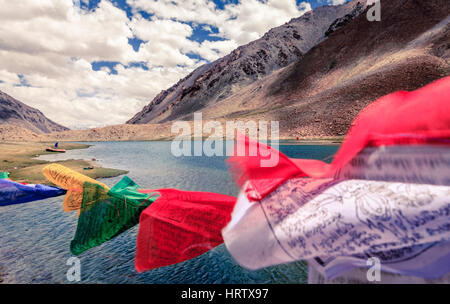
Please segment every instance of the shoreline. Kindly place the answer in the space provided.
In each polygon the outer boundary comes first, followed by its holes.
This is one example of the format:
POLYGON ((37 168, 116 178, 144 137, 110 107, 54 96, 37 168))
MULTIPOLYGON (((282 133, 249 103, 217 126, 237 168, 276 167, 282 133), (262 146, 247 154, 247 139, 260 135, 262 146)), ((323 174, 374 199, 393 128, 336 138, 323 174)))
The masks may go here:
MULTIPOLYGON (((184 133, 176 132, 172 134, 171 123, 165 123, 161 124, 151 124, 133 125, 127 124, 108 126, 97 128, 78 130, 72 130, 42 134, 29 134, 29 130, 11 125, 0 125, 0 140, 11 142, 34 142, 38 143, 55 142, 106 142, 163 141, 171 141, 175 139, 186 138, 193 138, 195 133, 191 131, 184 133)), ((329 144, 340 144, 344 140, 345 136, 341 135, 327 135, 319 133, 304 134, 300 135, 293 131, 281 131, 276 137, 281 141, 285 141, 294 142, 302 144, 320 144, 324 143, 329 144)), ((211 132, 201 133, 202 139, 226 139, 228 134, 211 132)), ((188 121, 188 125, 193 125, 192 121, 188 121)))
MULTIPOLYGON (((315 138, 299 139, 297 142, 297 138, 286 137, 288 138, 280 138, 279 141, 280 144, 317 145, 322 145, 320 144, 329 145, 339 145, 343 143, 345 137, 328 138, 330 137, 322 138, 315 138)), ((66 143, 77 143, 81 142, 85 143, 106 142, 168 142, 173 141, 176 137, 166 138, 150 139, 144 139, 108 140, 91 140, 77 139, 59 140, 59 142, 66 143)), ((226 141, 226 138, 214 138, 204 137, 200 140, 204 141, 208 139, 214 140, 221 139, 226 141)), ((189 139, 193 141, 199 140, 191 137, 189 139)), ((46 142, 36 141, 36 143, 44 143, 46 142)))
MULTIPOLYGON (((44 150, 54 143, 46 142, 0 142, 0 171, 11 172, 10 178, 14 181, 35 184, 40 184, 53 185, 45 177, 42 173, 42 168, 51 163, 57 163, 67 167, 94 179, 103 178, 110 178, 126 174, 130 171, 110 168, 104 168, 96 165, 95 161, 91 161, 76 159, 72 159, 55 162, 37 159, 35 158, 44 155, 53 154, 44 150), (83 170, 87 167, 95 167, 91 170, 83 170)), ((92 145, 69 142, 60 142, 60 148, 65 150, 86 149, 92 145)))

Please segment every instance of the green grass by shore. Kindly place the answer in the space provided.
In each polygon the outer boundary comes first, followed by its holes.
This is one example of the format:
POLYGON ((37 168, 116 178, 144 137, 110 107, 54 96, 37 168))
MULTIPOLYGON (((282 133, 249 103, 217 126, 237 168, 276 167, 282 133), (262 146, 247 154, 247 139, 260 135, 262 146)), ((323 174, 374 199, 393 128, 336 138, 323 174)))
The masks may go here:
MULTIPOLYGON (((52 154, 44 150, 53 144, 51 143, 23 142, 2 142, 0 145, 0 171, 11 172, 10 178, 15 181, 38 184, 51 184, 42 173, 42 168, 51 162, 36 159, 38 155, 52 154)), ((55 162, 95 179, 113 177, 128 173, 128 171, 108 168, 104 168, 97 166, 94 162, 83 160, 64 160, 55 162), (83 170, 87 167, 95 167, 91 170, 83 170)), ((64 142, 60 144, 59 148, 67 150, 80 149, 85 149, 90 147, 89 145, 74 143, 66 143, 64 142)))

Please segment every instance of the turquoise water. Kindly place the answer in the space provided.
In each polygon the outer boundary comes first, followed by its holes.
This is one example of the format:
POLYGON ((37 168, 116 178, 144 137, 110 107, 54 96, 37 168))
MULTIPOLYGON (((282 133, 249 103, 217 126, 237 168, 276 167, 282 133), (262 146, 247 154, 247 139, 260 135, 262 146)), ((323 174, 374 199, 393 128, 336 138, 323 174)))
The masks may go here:
MULTIPOLYGON (((255 271, 246 270, 236 264, 223 245, 219 246, 197 258, 179 264, 157 269, 139 275, 134 268, 135 243, 138 225, 112 240, 79 256, 81 263, 81 283, 305 283, 307 278, 306 266, 301 262, 277 266, 255 271)), ((0 282, 9 283, 67 283, 66 274, 69 268, 66 263, 70 257, 69 244, 76 230, 77 220, 77 213, 63 213, 62 208, 62 197, 27 204, 0 208, 0 282)), ((65 154, 46 155, 39 158, 53 161, 67 159, 97 159, 100 166, 129 170, 129 176, 144 188, 174 188, 193 191, 208 191, 237 196, 239 190, 234 184, 227 170, 226 157, 174 157, 170 151, 171 142, 98 142, 88 149, 69 151, 65 154)), ((321 159, 327 159, 337 151, 338 146, 319 146, 297 145, 286 143, 280 146, 281 151, 291 157, 321 159)), ((101 180, 111 186, 122 178, 118 177, 101 180)))

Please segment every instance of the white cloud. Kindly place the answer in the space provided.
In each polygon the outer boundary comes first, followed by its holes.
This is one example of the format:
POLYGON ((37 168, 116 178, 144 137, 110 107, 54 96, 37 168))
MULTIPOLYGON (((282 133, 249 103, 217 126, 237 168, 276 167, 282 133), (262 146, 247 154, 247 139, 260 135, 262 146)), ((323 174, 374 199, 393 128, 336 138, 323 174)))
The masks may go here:
POLYGON ((248 0, 242 1, 238 4, 229 4, 224 7, 224 10, 218 10, 212 1, 204 0, 126 0, 136 11, 143 10, 154 15, 158 18, 167 19, 173 19, 181 21, 212 25, 218 28, 219 32, 218 36, 228 39, 239 45, 245 44, 260 37, 267 31, 272 28, 282 24, 312 9, 308 2, 302 2, 298 7, 295 0, 268 0, 264 1, 254 0, 248 0))
POLYGON ((166 19, 174 19, 184 21, 193 21, 198 23, 202 23, 215 25, 217 23, 221 23, 229 18, 229 13, 221 10, 217 10, 213 1, 203 0, 174 0, 176 1, 164 0, 159 1, 153 0, 126 0, 135 10, 143 10, 153 14, 159 18, 166 19))
POLYGON ((147 42, 139 49, 138 59, 141 61, 148 61, 150 65, 155 66, 174 67, 178 65, 187 66, 192 66, 196 63, 185 54, 192 50, 198 48, 196 43, 188 39, 193 33, 193 29, 188 25, 170 20, 153 20, 149 21, 142 18, 135 18, 130 25, 135 36, 147 42))
POLYGON ((7 83, 19 83, 20 81, 20 80, 17 74, 8 72, 7 70, 0 70, 0 80, 7 83))
POLYGON ((181 23, 173 22, 173 32, 165 20, 162 25, 156 24, 152 33, 162 38, 158 43, 159 48, 143 47, 142 52, 136 53, 128 43, 128 39, 133 37, 132 25, 135 21, 130 22, 124 11, 117 8, 108 1, 102 1, 94 12, 84 12, 80 16, 70 0, 42 0, 38 1, 26 0, 18 1, 0 0, 0 65, 0 89, 19 100, 39 109, 52 120, 73 128, 80 128, 122 123, 129 119, 157 94, 197 67, 199 63, 190 59, 178 51, 178 45, 170 43, 177 40, 170 35, 191 35, 190 26, 184 27, 184 32, 180 31, 181 23), (108 74, 105 70, 93 71, 91 65, 92 61, 113 61, 121 63, 116 66, 117 75, 108 74), (138 68, 124 68, 128 63, 142 60, 149 63, 149 71, 138 68), (17 85, 21 83, 18 74, 23 74, 30 87, 17 85), (178 68, 177 64, 185 66, 178 68))
POLYGON ((293 0, 248 0, 226 5, 224 10, 218 10, 212 1, 200 0, 171 1, 127 0, 135 10, 144 10, 155 15, 149 21, 136 14, 130 20, 124 11, 116 7, 109 0, 102 0, 94 11, 78 11, 71 0, 24 0, 18 1, 0 0, 0 90, 40 110, 51 119, 72 128, 83 128, 122 123, 129 119, 163 89, 167 88, 205 62, 190 58, 188 54, 196 54, 211 62, 227 54, 240 45, 258 38, 271 28, 282 24, 310 9, 310 5, 305 2, 298 7, 293 0), (222 37, 223 41, 204 41, 200 43, 189 39, 195 30, 188 23, 199 24, 212 35, 222 37), (105 68, 94 72, 90 64, 94 61, 108 61, 119 62, 115 67, 117 74, 109 73, 109 69, 105 68), (128 43, 128 39, 135 37, 144 40, 137 53, 128 43), (132 62, 143 62, 149 67, 148 71, 138 67, 127 68, 132 62), (20 73, 30 86, 20 86, 20 73), (212 27, 219 28, 217 34, 212 33, 212 27))

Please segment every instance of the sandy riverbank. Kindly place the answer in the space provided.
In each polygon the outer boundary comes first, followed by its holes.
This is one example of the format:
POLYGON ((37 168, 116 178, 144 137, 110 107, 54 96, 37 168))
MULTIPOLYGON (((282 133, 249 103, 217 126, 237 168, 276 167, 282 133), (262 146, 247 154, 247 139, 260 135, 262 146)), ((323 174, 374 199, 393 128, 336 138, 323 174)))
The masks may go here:
MULTIPOLYGON (((169 141, 174 139, 179 133, 172 133, 172 123, 165 123, 163 124, 155 124, 133 125, 127 124, 103 127, 84 130, 72 130, 47 134, 36 134, 30 131, 17 126, 9 125, 0 125, 0 140, 11 142, 19 141, 36 142, 52 142, 56 141, 63 142, 86 142, 109 141, 169 141)), ((345 137, 341 136, 299 136, 293 132, 284 132, 281 130, 279 137, 280 141, 288 141, 295 142, 299 144, 328 144, 341 143, 345 137), (299 140, 297 142, 297 135, 299 140)), ((187 134, 193 135, 193 121, 187 122, 192 128, 187 134)), ((206 139, 213 134, 204 133, 202 138, 206 139)), ((227 135, 224 130, 223 137, 227 135)))
MULTIPOLYGON (((15 181, 38 184, 50 184, 50 182, 46 179, 42 173, 42 168, 51 162, 36 159, 37 156, 51 153, 44 150, 54 143, 34 142, 0 142, 0 171, 11 172, 10 178, 15 181)), ((95 179, 113 177, 128 173, 128 171, 108 168, 103 168, 97 165, 95 161, 79 160, 67 160, 55 162, 95 179), (95 167, 91 170, 83 170, 87 167, 95 167)), ((60 143, 59 148, 67 150, 80 149, 84 149, 89 148, 89 145, 74 143, 60 143)))

